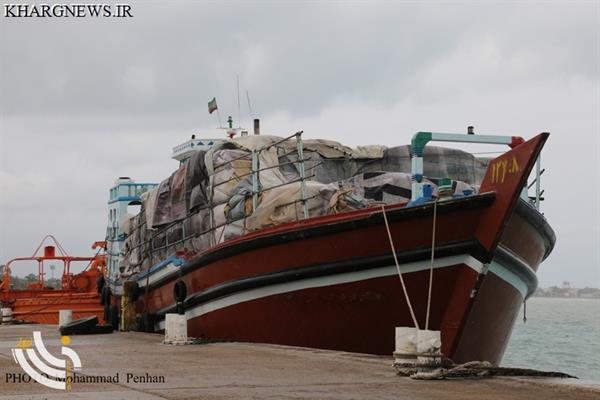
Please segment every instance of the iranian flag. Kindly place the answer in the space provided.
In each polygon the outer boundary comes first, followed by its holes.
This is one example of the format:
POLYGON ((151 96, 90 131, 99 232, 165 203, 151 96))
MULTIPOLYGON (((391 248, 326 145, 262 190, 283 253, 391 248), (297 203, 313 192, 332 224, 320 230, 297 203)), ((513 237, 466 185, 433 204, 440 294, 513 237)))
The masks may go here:
POLYGON ((216 98, 212 97, 214 98, 212 100, 208 102, 208 108, 209 114, 213 114, 211 113, 218 109, 217 105, 216 98))

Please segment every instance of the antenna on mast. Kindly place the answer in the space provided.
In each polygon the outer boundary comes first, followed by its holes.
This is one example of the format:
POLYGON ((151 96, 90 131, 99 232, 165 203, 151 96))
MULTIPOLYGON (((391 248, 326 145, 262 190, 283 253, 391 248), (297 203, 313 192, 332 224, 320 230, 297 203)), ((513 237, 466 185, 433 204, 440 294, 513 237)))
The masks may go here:
POLYGON ((218 109, 217 107, 217 113, 219 124, 219 128, 223 128, 222 122, 219 110, 218 109))
POLYGON ((247 90, 246 89, 246 94, 248 106, 249 110, 250 118, 253 119, 253 114, 250 99, 249 95, 249 91, 247 90))

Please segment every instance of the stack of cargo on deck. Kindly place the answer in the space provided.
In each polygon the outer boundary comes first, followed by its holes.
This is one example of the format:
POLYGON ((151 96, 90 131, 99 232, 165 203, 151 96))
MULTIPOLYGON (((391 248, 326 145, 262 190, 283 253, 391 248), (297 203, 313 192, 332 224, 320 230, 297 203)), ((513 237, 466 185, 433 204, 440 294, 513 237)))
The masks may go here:
MULTIPOLYGON (((126 215, 120 222, 121 228, 127 236, 119 269, 123 278, 145 270, 180 251, 199 253, 223 242, 246 233, 274 225, 298 220, 303 211, 301 199, 301 179, 295 141, 284 141, 274 136, 247 136, 218 144, 208 151, 198 150, 155 189, 143 194, 141 212, 136 215, 126 215), (256 210, 252 206, 252 151, 257 151, 259 165, 258 180, 260 184, 256 210)), ((303 141, 306 176, 306 197, 310 217, 367 207, 376 203, 392 204, 410 200, 411 181, 410 170, 411 157, 409 145, 386 148, 382 146, 366 146, 351 148, 334 141, 317 139, 303 141)), ((429 146, 425 152, 425 174, 436 192, 438 177, 451 177, 454 193, 461 194, 465 189, 475 192, 486 171, 488 159, 476 157, 460 150, 429 146)))

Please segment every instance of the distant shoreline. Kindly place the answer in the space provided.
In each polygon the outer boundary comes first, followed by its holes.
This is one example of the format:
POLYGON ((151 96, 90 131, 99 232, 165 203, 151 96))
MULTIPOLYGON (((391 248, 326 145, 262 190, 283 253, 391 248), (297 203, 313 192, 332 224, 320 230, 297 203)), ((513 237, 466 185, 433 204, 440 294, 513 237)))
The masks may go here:
POLYGON ((531 297, 563 298, 572 299, 572 298, 585 299, 600 299, 600 289, 588 287, 584 288, 571 288, 567 283, 560 287, 555 286, 548 288, 538 288, 531 297))
POLYGON ((539 298, 556 299, 575 300, 600 300, 600 298, 598 297, 570 297, 550 296, 541 296, 533 294, 530 298, 539 298))

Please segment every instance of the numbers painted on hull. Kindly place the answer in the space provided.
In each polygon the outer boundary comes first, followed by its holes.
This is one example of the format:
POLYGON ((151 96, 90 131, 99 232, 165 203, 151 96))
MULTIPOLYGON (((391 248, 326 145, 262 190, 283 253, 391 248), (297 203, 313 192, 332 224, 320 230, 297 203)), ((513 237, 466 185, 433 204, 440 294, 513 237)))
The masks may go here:
POLYGON ((507 159, 503 159, 499 160, 493 162, 491 166, 491 184, 499 183, 497 184, 503 184, 508 174, 509 175, 516 174, 521 171, 521 169, 515 156, 513 154, 512 160, 507 159))

